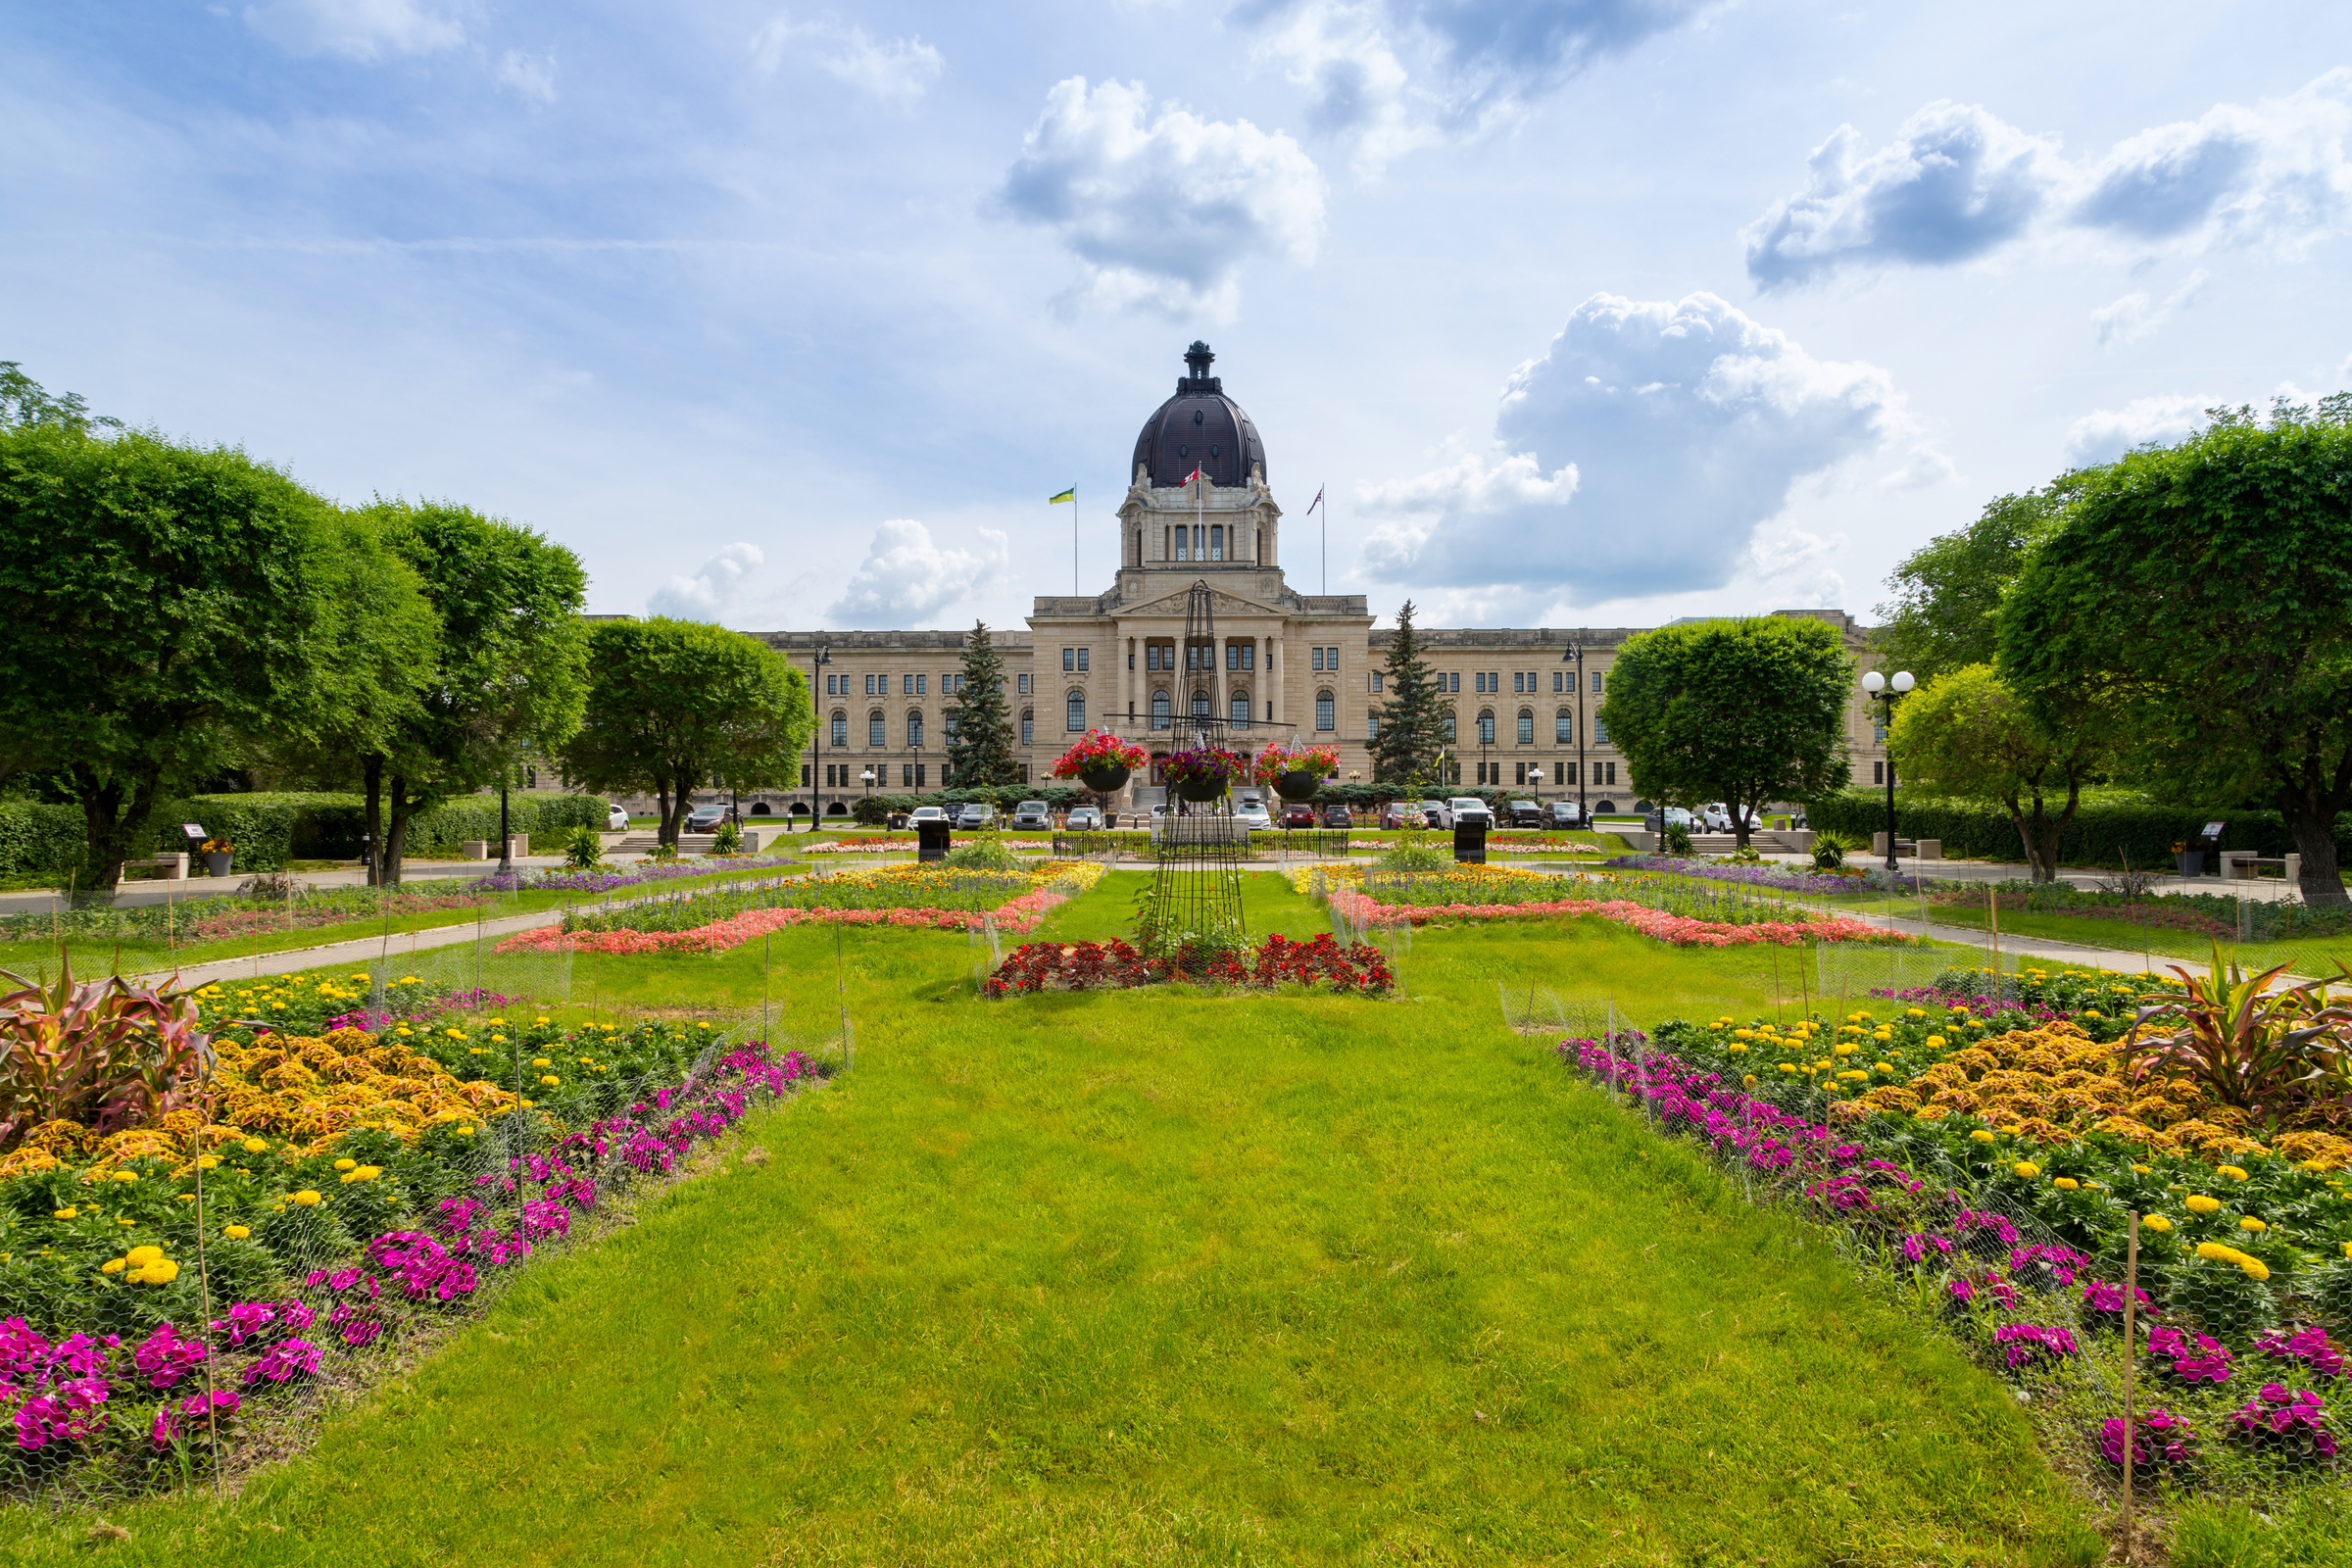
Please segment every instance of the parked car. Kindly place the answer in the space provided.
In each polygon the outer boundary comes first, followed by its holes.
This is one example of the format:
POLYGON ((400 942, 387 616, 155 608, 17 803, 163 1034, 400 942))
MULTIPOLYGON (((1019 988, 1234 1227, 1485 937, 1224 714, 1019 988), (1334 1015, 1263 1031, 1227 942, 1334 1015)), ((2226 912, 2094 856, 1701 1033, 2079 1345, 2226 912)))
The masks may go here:
POLYGON ((1467 822, 1478 822, 1490 829, 1494 826, 1494 814, 1483 801, 1470 797, 1450 798, 1446 804, 1444 826, 1450 827, 1461 825, 1467 822))
POLYGON ((966 830, 995 828, 998 824, 998 814, 995 806, 977 802, 964 805, 956 820, 956 827, 966 830))
POLYGON ((1323 808, 1323 825, 1327 828, 1337 828, 1344 829, 1352 827, 1352 812, 1347 805, 1335 803, 1323 808))
POLYGON ((1506 814, 1509 824, 1514 827, 1530 827, 1541 828, 1545 825, 1546 815, 1541 804, 1531 799, 1514 799, 1506 804, 1506 814))
POLYGON ((1732 816, 1727 807, 1722 803, 1714 803, 1701 808, 1697 813, 1700 824, 1709 832, 1732 832, 1732 816))
POLYGON ((1652 808, 1644 818, 1644 830, 1654 833, 1662 832, 1666 825, 1680 827, 1687 831, 1698 831, 1698 824, 1690 811, 1682 808, 1665 808, 1663 824, 1658 809, 1652 808))
POLYGON ((906 817, 907 825, 914 825, 926 821, 954 821, 946 808, 934 804, 916 807, 906 817))
POLYGON ((727 813, 727 808, 719 804, 695 807, 684 821, 681 831, 688 833, 705 834, 714 832, 727 813))
POLYGON ((625 832, 630 826, 630 813, 623 808, 617 805, 608 803, 607 831, 625 832))
POLYGON ((1052 825, 1051 811, 1043 801, 1026 801, 1016 804, 1009 824, 1013 829, 1050 829, 1052 825))
POLYGON ((1072 831, 1089 830, 1101 830, 1105 826, 1102 809, 1091 806, 1080 806, 1070 809, 1065 822, 1065 828, 1072 831))
POLYGON ((1316 824, 1316 813, 1312 805, 1303 801, 1285 804, 1279 824, 1285 829, 1313 828, 1316 824))
POLYGON ((1235 820, 1244 823, 1251 830, 1270 830, 1274 825, 1262 801, 1252 798, 1238 800, 1232 812, 1235 820))
POLYGON ((1548 804, 1546 810, 1546 826, 1556 830, 1572 830, 1586 826, 1579 803, 1572 801, 1556 801, 1548 804))
POLYGON ((1414 807, 1412 803, 1396 801, 1389 804, 1382 813, 1381 824, 1384 828, 1398 829, 1415 826, 1435 828, 1445 826, 1443 807, 1435 802, 1419 802, 1420 823, 1413 822, 1414 807))

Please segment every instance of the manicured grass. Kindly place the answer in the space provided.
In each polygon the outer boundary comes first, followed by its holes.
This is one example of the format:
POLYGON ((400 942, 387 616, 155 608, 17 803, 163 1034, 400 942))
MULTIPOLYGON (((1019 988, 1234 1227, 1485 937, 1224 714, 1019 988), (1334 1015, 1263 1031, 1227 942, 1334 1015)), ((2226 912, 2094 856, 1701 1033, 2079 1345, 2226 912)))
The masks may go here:
MULTIPOLYGON (((984 1002, 972 994, 968 944, 937 933, 858 928, 841 948, 859 1056, 849 1078, 744 1127, 774 1157, 674 1187, 616 1237, 538 1265, 481 1320, 220 1508, 198 1496, 108 1510, 131 1535, 102 1549, 122 1563, 2071 1563, 2099 1555, 2008 1393, 1864 1287, 1805 1227, 1746 1202, 1687 1147, 1666 1142, 1501 1024, 1496 983, 1541 976, 1744 1006, 1685 956, 1594 920, 1422 931, 1406 959, 1409 1001, 1206 995, 1184 988, 984 1002)), ((760 947, 713 957, 607 959, 602 993, 655 1005, 758 1002, 760 947)), ((766 978, 788 1018, 820 1028, 834 1003, 835 934, 779 932, 766 978)), ((81 1560, 89 1518, 0 1514, 0 1537, 22 1561, 81 1560)), ((1053 917, 1061 939, 1120 932, 1139 873, 1117 873, 1053 917)), ((1275 875, 1246 880, 1252 929, 1329 927, 1275 875)))

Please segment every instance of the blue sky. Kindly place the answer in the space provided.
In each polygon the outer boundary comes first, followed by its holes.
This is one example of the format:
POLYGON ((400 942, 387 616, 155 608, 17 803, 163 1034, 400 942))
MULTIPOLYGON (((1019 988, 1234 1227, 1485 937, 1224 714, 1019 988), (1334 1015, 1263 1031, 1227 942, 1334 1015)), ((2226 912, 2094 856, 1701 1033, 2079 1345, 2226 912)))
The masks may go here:
POLYGON ((1078 486, 1078 581, 1107 583, 1128 451, 1199 335, 1264 434, 1294 586, 1322 585, 1309 500, 1328 486, 1330 589, 1367 593, 1384 617, 1408 594, 1440 624, 1642 624, 1691 612, 1835 605, 1868 615, 1895 560, 1999 494, 2191 426, 2203 406, 2313 397, 2352 384, 2346 227, 2352 223, 2352 9, 2313 4, 1815 4, 1792 0, 1116 0, 984 7, 283 0, 215 6, 127 3, 0 9, 0 358, 130 422, 247 448, 335 497, 445 496, 534 525, 581 552, 596 611, 673 610, 748 628, 1017 623, 1032 595, 1071 589, 1072 512, 1044 498, 1078 486))

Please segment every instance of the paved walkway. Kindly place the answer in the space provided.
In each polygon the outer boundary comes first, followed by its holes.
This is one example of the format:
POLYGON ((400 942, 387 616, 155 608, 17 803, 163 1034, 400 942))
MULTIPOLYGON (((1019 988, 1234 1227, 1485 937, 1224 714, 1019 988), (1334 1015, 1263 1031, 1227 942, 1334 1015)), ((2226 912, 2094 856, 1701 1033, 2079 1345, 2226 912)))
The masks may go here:
POLYGON ((134 977, 135 984, 156 985, 176 976, 180 985, 191 987, 219 981, 293 973, 316 968, 369 964, 381 957, 397 958, 402 955, 472 943, 479 937, 494 943, 517 932, 554 924, 563 918, 564 910, 558 908, 475 923, 445 926, 309 947, 214 961, 134 977))

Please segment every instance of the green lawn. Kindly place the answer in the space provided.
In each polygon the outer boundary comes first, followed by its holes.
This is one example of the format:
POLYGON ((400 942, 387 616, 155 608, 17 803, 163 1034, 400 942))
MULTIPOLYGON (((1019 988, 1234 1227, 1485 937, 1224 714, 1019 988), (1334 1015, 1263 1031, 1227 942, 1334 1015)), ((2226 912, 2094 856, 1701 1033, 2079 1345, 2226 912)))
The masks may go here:
MULTIPOLYGON (((109 1509, 130 1538, 101 1548, 110 1561, 186 1564, 1289 1563, 2053 1564, 2096 1561, 2100 1551, 2008 1393, 1866 1287, 1803 1225, 1749 1206, 1707 1163, 1572 1078, 1547 1049, 1503 1027, 1495 988, 1531 975, 1649 998, 1644 1010, 1753 1005, 1760 993, 1599 921, 1423 931, 1404 959, 1409 1001, 1213 995, 1179 989, 982 1002, 964 940, 932 933, 855 929, 841 949, 859 1055, 849 1078, 743 1127, 774 1158, 675 1185, 610 1240, 543 1261, 483 1317, 219 1507, 200 1497, 109 1509)), ((801 928, 722 956, 607 959, 593 980, 607 1000, 741 1006, 771 986, 789 1017, 819 1027, 834 1004, 834 937, 801 928)), ((27 1563, 84 1559, 89 1517, 0 1514, 0 1550, 27 1563)), ((1140 873, 1115 873, 1050 922, 1059 939, 1120 934, 1140 873)), ((1253 930, 1326 931, 1322 911, 1266 874, 1248 880, 1253 930)))
MULTIPOLYGON (((75 970, 81 974, 161 972, 180 966, 361 940, 381 934, 396 936, 555 909, 576 903, 597 902, 598 895, 526 891, 502 895, 478 907, 457 907, 343 920, 331 924, 264 931, 231 939, 201 942, 169 939, 167 935, 122 940, 68 935, 65 946, 75 970)), ((44 935, 26 940, 0 941, 0 968, 29 976, 57 965, 60 945, 44 935)), ((722 871, 621 890, 614 898, 653 897, 783 873, 777 867, 749 871, 722 871)), ((179 911, 199 910, 209 900, 193 899, 179 905, 179 911)))

